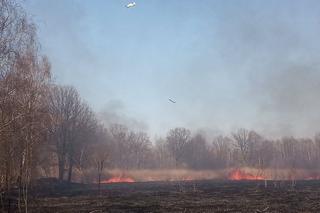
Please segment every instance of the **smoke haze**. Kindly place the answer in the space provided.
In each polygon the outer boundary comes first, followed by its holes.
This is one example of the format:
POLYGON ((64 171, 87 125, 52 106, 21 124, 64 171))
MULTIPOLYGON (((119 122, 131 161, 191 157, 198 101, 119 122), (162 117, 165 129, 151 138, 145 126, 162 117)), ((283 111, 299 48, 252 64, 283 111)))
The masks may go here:
POLYGON ((256 130, 265 135, 277 137, 285 135, 302 136, 313 136, 319 129, 320 116, 318 112, 320 105, 320 77, 319 62, 320 44, 318 40, 320 26, 319 21, 320 1, 186 1, 182 4, 178 1, 140 1, 133 10, 128 10, 124 7, 126 1, 111 0, 107 2, 98 0, 86 2, 71 0, 66 1, 30 0, 25 3, 28 10, 33 16, 39 27, 39 35, 42 45, 42 49, 50 58, 57 81, 75 85, 82 95, 95 109, 106 123, 118 122, 146 130, 150 133, 164 135, 171 127, 182 126, 195 130, 226 133, 242 127, 256 130), (168 103, 168 98, 176 100, 176 104, 168 103))

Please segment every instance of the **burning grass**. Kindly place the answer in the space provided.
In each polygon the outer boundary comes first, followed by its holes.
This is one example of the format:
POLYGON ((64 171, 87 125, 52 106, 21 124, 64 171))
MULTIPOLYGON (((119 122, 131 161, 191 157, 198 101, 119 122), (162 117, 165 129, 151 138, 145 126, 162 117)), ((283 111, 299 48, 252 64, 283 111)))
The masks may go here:
POLYGON ((123 182, 130 182, 125 180, 132 180, 135 182, 140 182, 161 181, 183 181, 200 180, 223 179, 225 179, 225 171, 217 171, 207 170, 199 171, 179 169, 156 170, 125 170, 127 171, 121 170, 116 169, 114 170, 109 170, 105 172, 106 176, 110 176, 113 178, 122 177, 118 180, 124 180, 123 182))
POLYGON ((216 179, 223 180, 233 180, 237 181, 242 180, 320 180, 320 172, 312 170, 291 170, 285 169, 279 170, 269 169, 261 170, 253 168, 245 167, 239 168, 234 168, 222 170, 197 170, 177 169, 155 170, 121 170, 117 169, 111 170, 106 170, 105 173, 106 178, 101 183, 119 183, 124 182, 128 183, 137 182, 164 181, 181 181, 204 180, 212 180, 216 179))
POLYGON ((231 172, 228 177, 229 180, 265 180, 266 178, 262 176, 257 175, 253 175, 249 173, 247 173, 239 169, 236 169, 232 171, 231 172))
POLYGON ((133 179, 129 177, 112 177, 112 178, 105 180, 104 180, 100 183, 131 183, 135 182, 134 179, 133 179))

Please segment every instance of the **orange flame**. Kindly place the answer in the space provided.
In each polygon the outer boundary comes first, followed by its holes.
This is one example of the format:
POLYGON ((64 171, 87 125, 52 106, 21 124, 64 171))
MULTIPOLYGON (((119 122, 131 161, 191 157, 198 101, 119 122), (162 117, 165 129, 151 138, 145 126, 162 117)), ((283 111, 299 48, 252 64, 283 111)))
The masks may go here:
POLYGON ((192 181, 194 179, 190 176, 189 176, 182 178, 182 181, 192 181))
POLYGON ((228 179, 233 180, 264 180, 265 178, 261 176, 256 176, 249 173, 247 173, 238 169, 234 170, 229 174, 229 175, 228 179))
POLYGON ((135 182, 132 178, 128 177, 113 177, 107 180, 102 181, 101 183, 131 183, 135 182))

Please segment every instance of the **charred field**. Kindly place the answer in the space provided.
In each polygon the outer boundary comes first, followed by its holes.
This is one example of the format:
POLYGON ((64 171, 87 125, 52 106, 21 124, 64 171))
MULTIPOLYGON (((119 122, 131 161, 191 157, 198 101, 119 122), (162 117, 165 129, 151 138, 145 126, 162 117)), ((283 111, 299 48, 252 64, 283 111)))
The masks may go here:
POLYGON ((320 181, 315 180, 309 181, 303 180, 297 181, 293 187, 291 181, 268 181, 266 187, 264 181, 241 181, 219 180, 203 180, 200 181, 147 182, 123 183, 102 184, 100 193, 96 184, 91 185, 59 183, 55 184, 41 184, 36 187, 36 193, 32 193, 29 212, 89 212, 93 213, 104 212, 320 212, 320 206, 319 200, 320 190, 320 181))

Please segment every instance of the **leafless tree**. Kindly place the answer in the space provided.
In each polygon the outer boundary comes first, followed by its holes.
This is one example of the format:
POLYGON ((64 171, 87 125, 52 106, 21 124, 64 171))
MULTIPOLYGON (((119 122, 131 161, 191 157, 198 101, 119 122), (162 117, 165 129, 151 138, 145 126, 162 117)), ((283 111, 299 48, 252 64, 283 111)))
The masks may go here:
POLYGON ((128 139, 129 143, 130 154, 130 158, 132 163, 132 167, 131 168, 141 169, 142 167, 146 165, 147 156, 151 150, 151 143, 148 136, 145 132, 140 132, 134 133, 136 132, 131 132, 128 139))
POLYGON ((113 150, 112 154, 112 158, 113 164, 115 167, 122 168, 128 168, 128 164, 129 164, 128 160, 129 150, 128 138, 129 132, 128 128, 126 126, 117 124, 113 124, 110 128, 110 132, 112 139, 112 150, 113 150))
POLYGON ((171 153, 175 160, 175 164, 177 168, 178 164, 178 163, 182 163, 180 161, 183 156, 184 152, 185 154, 185 149, 190 141, 191 132, 187 129, 183 128, 174 128, 176 129, 171 129, 167 135, 167 146, 170 153, 171 153))
POLYGON ((107 162, 110 160, 110 151, 111 146, 110 145, 111 139, 107 131, 103 126, 99 126, 99 127, 96 132, 95 141, 91 144, 90 145, 91 152, 90 153, 90 157, 92 160, 94 164, 97 171, 97 176, 99 192, 100 192, 101 188, 101 178, 105 167, 107 162))
POLYGON ((186 146, 185 152, 182 157, 189 167, 189 168, 196 169, 206 169, 213 168, 214 161, 213 159, 214 157, 210 151, 209 147, 206 140, 204 136, 198 133, 192 137, 190 141, 186 146))
MULTIPOLYGON (((0 186, 8 191, 12 184, 16 184, 17 180, 20 191, 20 196, 23 200, 25 211, 28 209, 28 186, 32 178, 36 177, 37 153, 40 145, 45 139, 46 124, 48 119, 47 107, 45 100, 48 84, 50 80, 50 66, 48 61, 45 57, 41 57, 38 52, 38 44, 36 40, 36 31, 34 25, 30 21, 19 4, 14 1, 8 0, 1 0, 0 3, 0 151, 0 181, 0 186)), ((19 202, 19 210, 21 210, 21 202, 19 202)))
POLYGON ((153 147, 154 156, 154 160, 156 163, 156 168, 164 169, 173 167, 175 163, 166 145, 166 140, 162 138, 160 138, 155 141, 155 145, 153 147))
POLYGON ((236 143, 236 147, 240 150, 241 157, 242 159, 242 163, 246 164, 248 160, 249 150, 250 146, 249 135, 249 131, 245 129, 238 129, 236 132, 232 133, 232 135, 236 143))
POLYGON ((295 184, 296 174, 297 165, 298 161, 297 156, 298 153, 297 146, 298 141, 295 138, 291 137, 285 137, 281 139, 280 146, 281 156, 286 166, 290 171, 289 177, 292 181, 292 186, 296 185, 295 184))
POLYGON ((232 140, 228 137, 226 137, 221 135, 216 137, 215 137, 212 144, 213 146, 213 153, 215 156, 215 163, 217 164, 218 168, 226 168, 230 165, 231 157, 232 140))
POLYGON ((68 175, 67 180, 71 182, 73 168, 75 161, 75 156, 77 151, 81 150, 82 145, 86 142, 93 133, 95 129, 96 125, 94 116, 90 109, 81 99, 77 91, 73 87, 61 86, 54 86, 50 94, 49 103, 49 108, 52 120, 52 124, 50 130, 50 137, 51 143, 55 144, 56 152, 58 160, 59 174, 59 180, 63 180, 65 172, 66 166, 68 166, 68 175))

